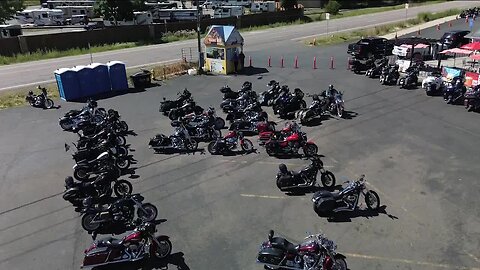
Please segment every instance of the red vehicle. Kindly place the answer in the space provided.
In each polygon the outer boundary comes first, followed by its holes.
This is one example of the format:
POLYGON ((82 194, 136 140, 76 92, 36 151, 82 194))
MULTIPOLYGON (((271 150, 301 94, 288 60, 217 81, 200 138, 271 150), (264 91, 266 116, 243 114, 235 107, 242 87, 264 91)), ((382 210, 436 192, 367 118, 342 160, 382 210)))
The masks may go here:
POLYGON ((300 127, 295 122, 291 123, 286 122, 285 126, 281 131, 269 130, 261 130, 259 127, 259 145, 263 145, 267 142, 272 139, 279 139, 284 138, 289 136, 294 133, 292 132, 300 131, 300 127))
POLYGON ((318 149, 317 145, 313 142, 307 140, 306 133, 302 132, 294 132, 285 138, 276 139, 274 138, 270 139, 265 145, 266 150, 267 154, 271 156, 282 155, 299 155, 299 150, 301 147, 305 156, 313 156, 318 153, 318 149))
MULTIPOLYGON (((85 251, 85 255, 82 268, 92 268, 107 265, 125 262, 132 262, 153 257, 161 259, 167 257, 172 252, 172 245, 168 236, 163 235, 155 236, 156 228, 155 224, 148 222, 144 222, 137 226, 137 228, 131 233, 122 239, 106 238, 96 241, 87 249, 85 251)), ((166 221, 166 219, 155 221, 159 224, 166 221)))

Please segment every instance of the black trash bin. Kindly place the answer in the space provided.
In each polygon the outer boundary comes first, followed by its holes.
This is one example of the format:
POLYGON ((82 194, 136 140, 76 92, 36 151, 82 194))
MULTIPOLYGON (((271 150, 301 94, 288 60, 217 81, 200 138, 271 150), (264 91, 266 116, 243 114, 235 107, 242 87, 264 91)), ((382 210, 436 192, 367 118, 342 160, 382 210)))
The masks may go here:
POLYGON ((150 86, 151 86, 151 72, 147 70, 141 70, 143 71, 134 74, 129 77, 132 79, 132 80, 134 87, 140 89, 146 88, 150 86))

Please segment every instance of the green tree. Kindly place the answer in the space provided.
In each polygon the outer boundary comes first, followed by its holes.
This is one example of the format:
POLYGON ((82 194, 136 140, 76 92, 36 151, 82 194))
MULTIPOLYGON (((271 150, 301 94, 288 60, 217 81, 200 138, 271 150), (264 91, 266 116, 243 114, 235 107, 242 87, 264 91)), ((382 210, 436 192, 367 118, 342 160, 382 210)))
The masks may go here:
POLYGON ((335 0, 330 0, 326 6, 325 7, 325 11, 333 15, 339 14, 337 13, 339 12, 341 5, 335 0))
POLYGON ((281 6, 286 10, 290 10, 295 8, 296 5, 297 7, 298 1, 296 0, 281 0, 281 6))
POLYGON ((131 0, 97 0, 95 6, 95 13, 100 16, 106 20, 113 21, 115 25, 118 25, 118 21, 129 20, 133 20, 134 16, 133 17, 134 5, 131 0))
POLYGON ((7 20, 11 19, 16 12, 25 9, 24 0, 0 0, 0 24, 4 24, 7 20))

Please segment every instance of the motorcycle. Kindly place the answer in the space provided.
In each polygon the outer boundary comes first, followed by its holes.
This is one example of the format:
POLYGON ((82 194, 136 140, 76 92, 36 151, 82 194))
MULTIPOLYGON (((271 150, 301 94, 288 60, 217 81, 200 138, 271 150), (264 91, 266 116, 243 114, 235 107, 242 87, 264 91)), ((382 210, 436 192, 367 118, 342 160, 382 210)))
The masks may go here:
POLYGON ((294 92, 293 96, 288 94, 284 95, 280 98, 276 100, 278 101, 273 105, 273 108, 274 114, 279 115, 280 118, 284 119, 286 118, 293 113, 298 110, 305 109, 306 107, 306 103, 304 99, 303 101, 304 93, 300 89, 296 88, 294 92))
POLYGON ((191 93, 185 88, 183 92, 184 93, 178 92, 178 96, 176 100, 167 100, 164 96, 162 102, 160 102, 160 106, 159 111, 163 113, 166 117, 172 109, 180 107, 185 103, 193 101, 191 97, 191 93))
POLYGON ((428 96, 432 96, 437 94, 438 93, 443 93, 445 85, 444 81, 440 72, 437 73, 433 73, 428 76, 422 82, 422 88, 426 90, 425 91, 428 96))
POLYGON ((384 67, 380 76, 380 83, 383 85, 391 85, 396 84, 400 76, 400 74, 398 71, 398 67, 387 66, 385 67, 384 67))
POLYGON ((171 121, 176 120, 179 118, 183 117, 188 114, 194 113, 198 115, 203 113, 204 109, 196 104, 193 100, 192 102, 188 102, 183 105, 182 106, 177 108, 173 108, 169 111, 168 116, 171 121))
POLYGON ((329 103, 328 108, 328 113, 329 111, 331 115, 336 115, 341 118, 343 117, 344 109, 344 105, 343 94, 342 92, 338 92, 334 95, 333 100, 333 101, 329 103))
POLYGON ((276 184, 279 189, 284 192, 286 191, 288 192, 296 189, 303 188, 311 188, 316 186, 318 172, 320 172, 322 185, 327 188, 331 188, 335 186, 335 177, 333 173, 325 169, 321 160, 318 156, 309 157, 311 164, 307 166, 298 172, 288 171, 286 164, 280 164, 276 179, 276 184))
POLYGON ((305 238, 306 242, 296 245, 281 237, 274 237, 274 231, 270 230, 268 237, 268 241, 263 242, 260 247, 257 257, 257 263, 264 264, 264 268, 269 270, 280 269, 303 270, 347 270, 346 256, 336 252, 337 246, 334 242, 328 239, 322 234, 310 235, 305 238))
POLYGON ((289 136, 295 132, 300 132, 300 127, 296 122, 292 122, 292 123, 287 122, 282 130, 278 131, 264 131, 259 133, 259 140, 258 140, 260 145, 266 145, 264 144, 272 139, 275 140, 282 140, 289 136))
POLYGON ((230 126, 229 130, 237 130, 243 132, 258 134, 264 132, 274 132, 275 130, 276 123, 272 121, 268 121, 264 119, 264 117, 259 114, 251 117, 245 116, 240 119, 235 119, 230 126))
MULTIPOLYGON (((149 222, 143 222, 139 225, 138 221, 135 230, 121 239, 108 238, 104 238, 93 242, 91 246, 84 251, 85 255, 81 268, 91 268, 126 262, 133 262, 138 261, 152 257, 158 259, 163 259, 170 255, 172 250, 172 244, 170 241, 168 236, 164 235, 155 236, 156 229, 154 224, 149 222)), ((155 221, 156 224, 160 224, 166 221, 166 219, 155 221)))
POLYGON ((223 86, 220 90, 220 92, 224 94, 223 99, 223 100, 232 99, 236 99, 245 94, 251 99, 256 101, 257 97, 257 96, 256 92, 252 90, 252 84, 247 81, 242 84, 242 87, 240 91, 236 92, 231 89, 228 85, 223 86))
POLYGON ((242 119, 256 119, 260 121, 267 121, 268 119, 268 114, 264 111, 262 109, 259 103, 255 102, 246 106, 244 109, 237 109, 231 110, 227 113, 226 120, 230 122, 231 125, 235 120, 242 119))
POLYGON ((104 152, 95 159, 93 160, 85 160, 76 163, 73 167, 74 172, 73 174, 76 179, 82 181, 87 181, 91 175, 97 175, 105 172, 109 172, 116 173, 117 177, 121 175, 121 169, 127 169, 130 165, 130 160, 126 158, 113 158, 109 152, 104 152))
POLYGON ((34 95, 33 91, 29 91, 28 94, 25 99, 32 107, 41 107, 45 109, 49 109, 53 108, 54 104, 53 100, 47 97, 47 89, 40 86, 38 86, 38 88, 42 93, 38 95, 34 95))
POLYGON ((307 140, 306 133, 302 132, 296 132, 283 139, 271 139, 265 143, 265 147, 266 151, 269 156, 288 155, 297 155, 301 147, 305 156, 312 156, 317 154, 318 150, 317 145, 313 142, 307 140))
POLYGON ((416 88, 418 83, 418 75, 419 71, 418 68, 414 67, 411 67, 406 70, 407 74, 406 76, 399 79, 397 83, 400 87, 401 88, 409 89, 414 88, 416 88))
POLYGON ((480 108, 480 88, 477 86, 470 91, 467 91, 464 96, 464 105, 466 109, 470 112, 471 111, 478 111, 480 108))
POLYGON ((343 211, 354 211, 357 207, 361 195, 363 194, 367 208, 371 210, 378 210, 380 206, 380 199, 378 195, 375 191, 367 189, 364 175, 362 175, 359 180, 351 182, 347 181, 348 185, 339 192, 319 191, 314 194, 312 198, 313 206, 314 211, 319 215, 323 216, 343 211))
POLYGON ((198 143, 196 140, 192 139, 184 125, 180 121, 176 120, 171 122, 172 127, 174 127, 174 134, 168 137, 162 134, 158 134, 153 138, 149 142, 149 148, 153 148, 155 152, 179 151, 196 151, 198 148, 198 143))
POLYGON ((277 81, 273 80, 272 80, 266 85, 270 87, 270 89, 265 91, 260 94, 259 101, 262 107, 263 106, 272 106, 275 100, 278 96, 280 93, 280 85, 277 81))
POLYGON ((210 154, 215 155, 220 154, 224 154, 229 153, 238 148, 239 144, 241 148, 244 152, 249 153, 253 151, 253 143, 248 139, 244 138, 243 133, 233 130, 228 133, 225 137, 217 139, 217 140, 209 143, 207 148, 210 154))
POLYGON ((59 124, 64 131, 74 131, 78 130, 78 125, 84 122, 89 122, 97 124, 102 122, 106 115, 106 111, 102 108, 98 108, 97 102, 92 100, 88 100, 86 106, 81 110, 71 110, 64 115, 64 116, 59 119, 59 124))
POLYGON ((365 72, 365 76, 369 77, 370 78, 376 78, 380 76, 384 67, 388 65, 388 60, 387 58, 383 58, 380 62, 373 67, 369 69, 365 72))
POLYGON ((207 120, 208 121, 206 121, 202 123, 198 123, 194 126, 189 124, 184 125, 190 137, 198 142, 202 141, 207 142, 211 142, 209 141, 215 140, 221 136, 221 131, 216 129, 215 128, 215 124, 207 120))
POLYGON ((305 124, 310 122, 311 121, 315 118, 321 116, 323 113, 323 108, 325 101, 326 100, 320 100, 318 96, 319 95, 312 95, 312 102, 309 108, 297 111, 295 115, 296 118, 299 119, 301 124, 305 124))
POLYGON ((214 128, 217 130, 223 129, 225 126, 225 120, 220 117, 217 116, 214 108, 213 107, 209 107, 207 111, 200 115, 193 113, 188 114, 180 118, 181 121, 185 123, 185 125, 195 126, 200 125, 205 122, 209 121, 214 123, 214 128))
MULTIPOLYGON (((77 148, 91 148, 98 144, 101 140, 108 139, 112 140, 112 144, 114 144, 117 146, 126 146, 126 138, 122 135, 114 133, 116 132, 109 126, 104 126, 96 133, 88 134, 91 132, 86 130, 81 134, 77 133, 79 137, 77 144, 77 148)), ((84 131, 84 129, 80 130, 84 131)))
POLYGON ((107 205, 93 205, 91 198, 84 199, 83 204, 84 208, 81 212, 85 213, 82 218, 81 222, 83 229, 90 233, 96 232, 103 226, 113 225, 111 223, 118 223, 129 226, 134 221, 135 213, 135 207, 137 210, 137 215, 141 220, 149 222, 153 221, 157 217, 158 211, 154 205, 150 203, 143 203, 144 197, 139 194, 134 194, 130 195, 125 195, 111 204, 107 205))
POLYGON ((364 62, 361 61, 357 59, 354 58, 349 61, 350 69, 356 74, 360 74, 361 72, 366 71, 370 69, 375 67, 374 59, 368 59, 364 62))
POLYGON ((464 99, 464 95, 466 91, 466 88, 463 84, 463 82, 461 78, 456 79, 454 78, 451 83, 449 83, 447 87, 444 90, 443 96, 446 103, 449 104, 455 104, 464 99))

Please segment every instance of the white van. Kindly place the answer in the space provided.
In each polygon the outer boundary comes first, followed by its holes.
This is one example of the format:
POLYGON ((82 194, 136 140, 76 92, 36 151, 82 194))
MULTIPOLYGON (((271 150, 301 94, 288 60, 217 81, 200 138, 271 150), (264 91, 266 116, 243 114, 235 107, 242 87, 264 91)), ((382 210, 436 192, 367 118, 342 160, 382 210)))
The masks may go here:
POLYGON ((64 25, 66 22, 63 11, 58 9, 39 8, 39 9, 26 10, 19 12, 17 12, 15 18, 22 24, 34 24, 39 26, 52 25, 64 25))

